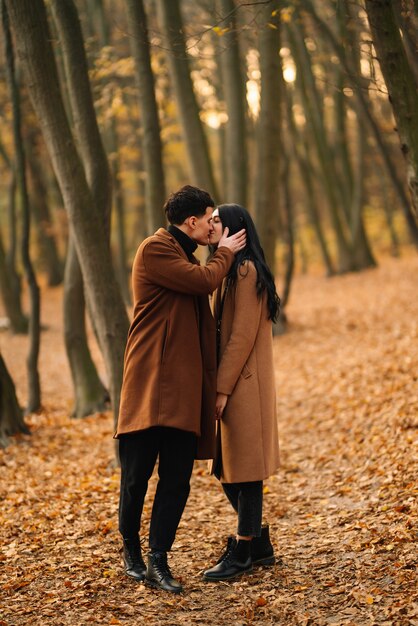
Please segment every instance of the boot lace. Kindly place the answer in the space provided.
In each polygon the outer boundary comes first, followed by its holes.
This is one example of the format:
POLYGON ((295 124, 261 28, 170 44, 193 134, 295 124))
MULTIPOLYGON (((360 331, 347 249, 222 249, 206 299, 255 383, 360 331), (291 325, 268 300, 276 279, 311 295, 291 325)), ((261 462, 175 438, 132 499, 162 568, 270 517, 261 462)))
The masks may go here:
POLYGON ((227 546, 224 552, 221 556, 217 562, 217 564, 221 563, 222 562, 227 561, 229 562, 231 560, 232 554, 236 545, 236 541, 235 537, 231 536, 229 536, 227 542, 227 546))
POLYGON ((160 578, 173 578, 173 577, 167 562, 167 553, 156 553, 153 557, 153 566, 155 571, 160 578))

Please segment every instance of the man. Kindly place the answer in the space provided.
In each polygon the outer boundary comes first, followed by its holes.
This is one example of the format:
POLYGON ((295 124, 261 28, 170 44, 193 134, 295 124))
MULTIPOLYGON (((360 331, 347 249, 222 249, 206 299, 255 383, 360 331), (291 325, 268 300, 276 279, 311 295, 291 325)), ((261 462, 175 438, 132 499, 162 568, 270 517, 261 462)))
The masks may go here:
POLYGON ((205 267, 201 266, 193 254, 198 244, 207 245, 212 231, 212 215, 214 203, 209 194, 195 187, 186 186, 170 196, 164 208, 170 225, 167 230, 162 228, 140 245, 135 258, 132 272, 134 303, 134 316, 128 335, 118 424, 115 436, 119 438, 119 450, 121 466, 121 483, 119 513, 119 529, 122 534, 125 572, 138 581, 144 580, 150 585, 175 593, 182 591, 182 586, 173 577, 167 564, 167 553, 171 548, 189 493, 189 484, 194 458, 213 458, 214 448, 216 382, 215 325, 208 305, 208 295, 215 290, 229 270, 236 253, 245 246, 245 230, 232 237, 222 236, 217 251, 205 267), (159 478, 150 522, 148 568, 143 561, 139 537, 142 510, 147 487, 158 456, 159 478))

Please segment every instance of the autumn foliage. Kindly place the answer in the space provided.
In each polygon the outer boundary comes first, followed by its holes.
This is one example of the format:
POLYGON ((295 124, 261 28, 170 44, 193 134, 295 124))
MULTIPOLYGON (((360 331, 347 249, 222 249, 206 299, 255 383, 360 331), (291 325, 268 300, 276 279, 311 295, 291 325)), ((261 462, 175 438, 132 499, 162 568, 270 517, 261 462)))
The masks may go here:
MULTIPOLYGON (((169 560, 186 589, 178 599, 134 582, 123 575, 117 521, 119 471, 114 464, 111 414, 98 414, 83 420, 70 419, 71 386, 61 340, 59 292, 45 289, 44 298, 41 373, 45 399, 44 410, 27 418, 31 431, 1 453, 0 625, 4 626, 45 624, 62 625, 96 624, 147 625, 208 624, 231 626, 257 624, 350 625, 377 624, 410 626, 418 623, 416 588, 418 349, 416 281, 418 260, 414 254, 399 260, 382 260, 378 269, 327 279, 316 275, 295 277, 294 299, 289 306, 290 332, 275 340, 278 406, 282 464, 279 472, 265 483, 265 517, 270 523, 279 565, 257 570, 234 583, 204 584, 200 572, 218 557, 228 534, 235 531, 233 516, 216 481, 207 475, 205 463, 196 463, 190 498, 169 560)), ((1 346, 20 394, 25 395, 25 373, 22 364, 26 338, 1 333, 1 346)), ((149 500, 145 510, 145 525, 150 518, 149 500)))

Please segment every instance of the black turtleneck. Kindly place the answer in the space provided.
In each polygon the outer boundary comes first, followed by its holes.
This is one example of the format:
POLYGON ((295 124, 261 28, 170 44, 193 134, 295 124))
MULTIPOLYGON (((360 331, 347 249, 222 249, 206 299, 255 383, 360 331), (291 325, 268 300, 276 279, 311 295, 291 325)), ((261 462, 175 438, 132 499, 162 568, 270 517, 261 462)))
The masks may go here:
POLYGON ((197 243, 176 226, 170 224, 167 229, 170 234, 174 236, 185 252, 189 259, 191 259, 195 250, 197 249, 197 243))

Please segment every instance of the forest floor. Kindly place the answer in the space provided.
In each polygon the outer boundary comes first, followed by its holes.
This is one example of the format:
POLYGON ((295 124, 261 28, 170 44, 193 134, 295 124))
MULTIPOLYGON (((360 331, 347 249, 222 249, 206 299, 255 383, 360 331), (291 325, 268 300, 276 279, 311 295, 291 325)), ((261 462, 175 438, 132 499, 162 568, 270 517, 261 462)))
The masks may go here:
MULTIPOLYGON (((265 518, 270 523, 273 542, 282 562, 271 568, 259 568, 232 583, 204 583, 200 572, 218 558, 228 534, 235 532, 235 521, 215 480, 207 475, 205 462, 195 464, 191 493, 170 558, 172 569, 184 584, 185 591, 177 597, 136 583, 123 575, 117 521, 119 471, 113 463, 112 419, 109 413, 78 420, 68 418, 72 403, 70 379, 62 342, 61 290, 43 290, 42 320, 47 329, 42 333, 41 370, 44 410, 27 418, 32 434, 21 437, 0 454, 0 626, 116 624, 244 626, 254 624, 307 625, 418 625, 417 563, 418 480, 418 257, 412 252, 399 259, 381 259, 378 269, 327 279, 318 275, 296 276, 288 309, 289 333, 275 339, 278 405, 282 465, 278 473, 265 482, 265 518)), ((25 358, 28 338, 0 334, 0 348, 14 378, 23 405, 26 391, 25 358)), ((148 498, 144 518, 144 537, 151 512, 148 498)), ((154 474, 149 495, 155 490, 154 474)))

